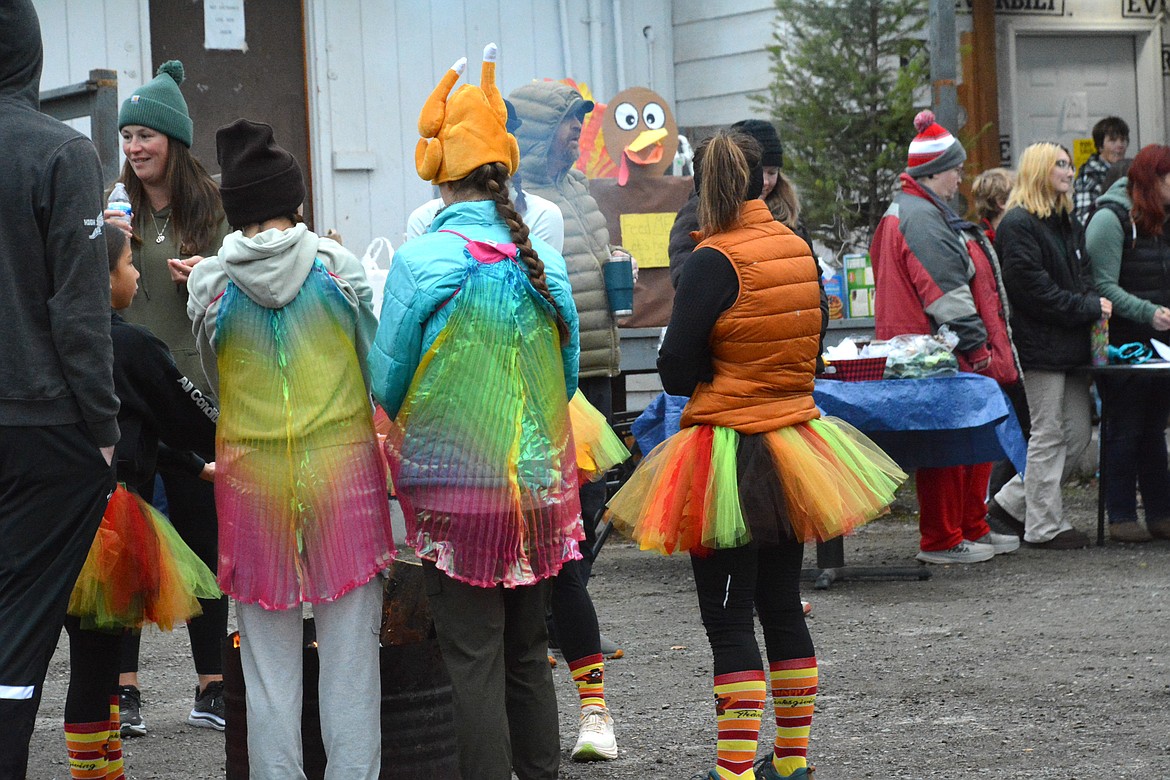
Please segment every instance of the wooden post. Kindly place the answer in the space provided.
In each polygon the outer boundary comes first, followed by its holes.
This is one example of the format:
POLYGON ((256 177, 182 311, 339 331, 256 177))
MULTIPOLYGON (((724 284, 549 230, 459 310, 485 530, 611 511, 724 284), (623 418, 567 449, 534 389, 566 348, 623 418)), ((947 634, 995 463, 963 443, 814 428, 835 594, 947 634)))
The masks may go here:
POLYGON ((977 141, 969 151, 979 171, 998 166, 1001 162, 999 140, 998 84, 996 64, 996 36, 994 12, 995 0, 973 0, 972 11, 971 60, 972 64, 971 83, 972 102, 968 107, 968 131, 978 135, 977 141))

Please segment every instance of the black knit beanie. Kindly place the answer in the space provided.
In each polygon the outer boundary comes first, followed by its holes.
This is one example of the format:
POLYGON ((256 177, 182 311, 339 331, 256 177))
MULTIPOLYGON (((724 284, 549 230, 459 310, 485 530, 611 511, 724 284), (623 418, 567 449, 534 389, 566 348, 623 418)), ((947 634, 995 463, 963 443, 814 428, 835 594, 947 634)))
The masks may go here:
POLYGON ((761 146, 763 153, 761 164, 765 167, 783 168, 783 155, 782 146, 777 132, 771 123, 763 120, 755 119, 747 119, 734 123, 730 128, 749 135, 755 139, 761 146))
POLYGON ((293 156, 275 143, 271 125, 240 119, 216 131, 217 159, 221 169, 220 193, 225 214, 230 225, 239 228, 270 219, 294 214, 306 198, 306 189, 301 169, 293 156))
MULTIPOLYGON (((744 201, 748 202, 759 198, 763 190, 763 169, 765 165, 762 160, 749 171, 749 179, 744 201)), ((696 148, 693 160, 693 181, 695 196, 701 191, 702 163, 703 156, 706 149, 706 141, 699 144, 696 148)), ((743 143, 755 146, 755 149, 745 149, 745 156, 750 160, 759 150, 759 143, 753 144, 754 138, 741 130, 737 130, 741 137, 746 135, 748 140, 743 143)))

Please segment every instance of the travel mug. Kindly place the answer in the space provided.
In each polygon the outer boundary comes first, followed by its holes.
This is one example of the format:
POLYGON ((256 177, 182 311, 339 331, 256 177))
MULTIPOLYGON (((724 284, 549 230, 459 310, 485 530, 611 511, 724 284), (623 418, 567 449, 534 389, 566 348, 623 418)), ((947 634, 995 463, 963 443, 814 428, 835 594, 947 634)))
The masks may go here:
POLYGON ((632 258, 627 254, 619 252, 614 252, 604 266, 604 279, 611 312, 618 317, 630 316, 633 312, 633 302, 634 284, 632 258))

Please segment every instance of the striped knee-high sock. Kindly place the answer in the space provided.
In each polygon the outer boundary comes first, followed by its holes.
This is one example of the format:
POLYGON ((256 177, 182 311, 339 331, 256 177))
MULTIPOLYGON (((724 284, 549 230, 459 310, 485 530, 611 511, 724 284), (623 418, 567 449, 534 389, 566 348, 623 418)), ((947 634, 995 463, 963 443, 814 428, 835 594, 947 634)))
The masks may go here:
POLYGON ((125 780, 122 744, 120 732, 120 715, 119 696, 115 694, 110 697, 110 711, 109 734, 107 749, 107 769, 106 780, 125 780))
POLYGON ((581 709, 590 706, 606 707, 604 692, 604 656, 599 653, 570 662, 569 666, 572 677, 577 687, 581 709))
POLYGON ((69 763, 70 777, 76 780, 107 780, 107 746, 109 735, 109 721, 97 721, 84 723, 64 723, 64 730, 69 763))
POLYGON ((781 776, 788 776, 807 765, 807 749, 818 684, 818 670, 815 656, 781 661, 770 662, 769 668, 777 731, 772 762, 773 766, 781 776))
POLYGON ((753 777, 753 766, 766 694, 766 684, 763 670, 749 670, 715 676, 714 681, 718 734, 716 771, 720 780, 734 780, 753 777))

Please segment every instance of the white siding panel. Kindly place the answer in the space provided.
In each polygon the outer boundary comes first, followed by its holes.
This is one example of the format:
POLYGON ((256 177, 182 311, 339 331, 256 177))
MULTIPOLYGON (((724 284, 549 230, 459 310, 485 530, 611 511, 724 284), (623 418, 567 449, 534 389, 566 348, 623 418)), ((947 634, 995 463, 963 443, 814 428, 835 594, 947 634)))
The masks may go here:
MULTIPOLYGON (((144 83, 143 72, 149 68, 149 56, 144 53, 149 27, 145 0, 33 0, 40 21, 44 58, 41 81, 42 91, 86 81, 92 69, 111 69, 118 73, 119 103, 129 97, 136 88, 144 83)), ((79 131, 88 135, 90 129, 88 119, 69 122, 79 131)))
POLYGON ((742 15, 765 10, 774 12, 774 3, 768 0, 710 0, 673 0, 673 22, 676 26, 694 22, 742 15))
POLYGON ((144 30, 148 30, 148 20, 141 16, 140 0, 35 0, 34 4, 41 22, 44 59, 41 89, 51 89, 87 80, 89 70, 101 68, 118 71, 120 99, 124 99, 138 86, 142 84, 144 30))
MULTIPOLYGON (((765 118, 764 112, 750 97, 748 93, 724 95, 680 102, 676 110, 676 120, 681 127, 703 127, 715 125, 728 125, 734 122, 749 118, 765 118)), ((692 138, 692 144, 697 140, 692 138)))
MULTIPOLYGON (((460 0, 440 4, 410 0, 305 0, 310 35, 311 145, 318 228, 337 227, 352 250, 360 254, 373 236, 385 236, 399 246, 408 214, 418 205, 433 196, 433 187, 417 177, 414 167, 418 111, 441 76, 460 55, 469 59, 462 83, 479 83, 482 46, 493 40, 501 46, 497 83, 504 94, 534 79, 571 77, 588 85, 593 71, 589 48, 588 0, 569 0, 567 17, 573 73, 565 73, 557 0, 460 0), (333 170, 333 151, 366 153, 375 159, 374 170, 333 170)), ((666 0, 626 0, 622 6, 626 80, 629 85, 646 84, 653 74, 656 88, 669 100, 673 99, 670 6, 666 0), (646 25, 655 29, 654 47, 648 46, 641 32, 646 25)), ((589 84, 602 101, 612 96, 617 84, 613 39, 612 2, 602 2, 602 91, 589 84)))
POLYGON ((773 27, 776 16, 774 10, 769 9, 741 15, 675 26, 674 33, 675 64, 762 50, 772 42, 773 27))
POLYGON ((760 50, 707 60, 699 60, 682 63, 676 66, 675 73, 678 102, 682 103, 694 99, 746 92, 755 92, 765 89, 769 82, 770 60, 766 51, 760 50))

